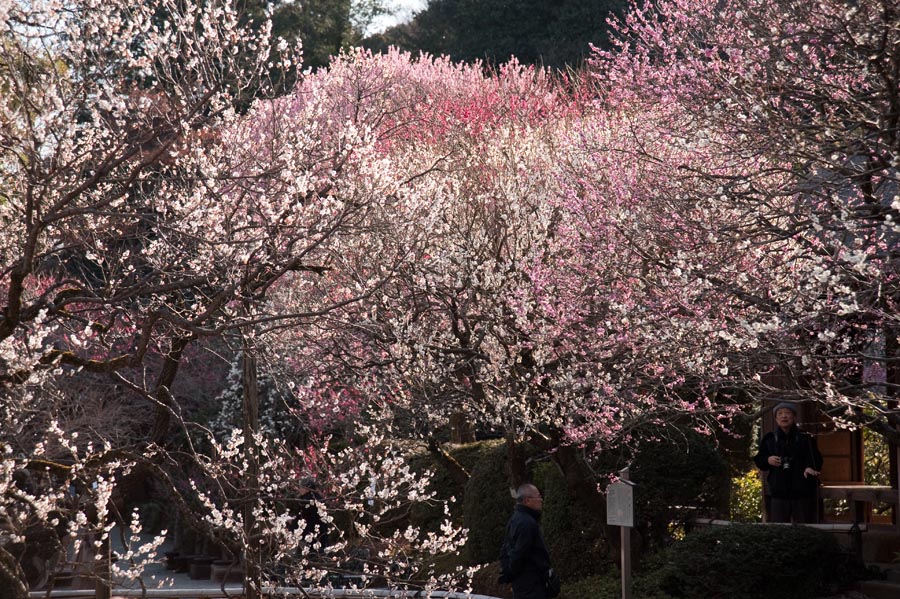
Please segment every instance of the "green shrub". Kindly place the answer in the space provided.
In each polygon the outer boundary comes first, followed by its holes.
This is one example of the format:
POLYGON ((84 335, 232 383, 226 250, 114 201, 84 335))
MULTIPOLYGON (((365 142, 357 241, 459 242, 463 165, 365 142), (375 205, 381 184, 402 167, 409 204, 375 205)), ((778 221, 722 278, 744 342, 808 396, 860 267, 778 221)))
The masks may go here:
POLYGON ((603 529, 605 522, 600 522, 594 514, 581 506, 567 489, 564 477, 557 466, 551 462, 542 462, 535 467, 533 475, 534 482, 541 490, 544 497, 543 509, 541 521, 543 534, 553 563, 563 580, 574 580, 596 574, 607 570, 610 564, 606 557, 606 544, 603 529))
MULTIPOLYGON (((415 503, 411 508, 409 520, 411 525, 435 532, 439 531, 445 517, 443 502, 452 499, 456 500, 451 505, 451 520, 457 525, 463 525, 463 512, 462 507, 465 494, 465 485, 456 482, 450 472, 427 451, 422 451, 409 458, 410 468, 415 472, 423 473, 427 470, 433 472, 428 490, 435 492, 435 501, 415 503)), ((494 441, 487 441, 455 446, 449 450, 450 455, 471 473, 475 466, 481 462, 485 453, 495 452, 502 442, 494 441)))
POLYGON ((473 563, 484 563, 497 561, 507 520, 513 508, 514 502, 509 493, 509 477, 505 445, 486 446, 478 463, 471 471, 471 477, 466 485, 463 509, 463 519, 465 527, 469 530, 467 549, 468 554, 473 563))
POLYGON ((674 429, 661 435, 648 436, 639 441, 633 463, 630 469, 630 477, 637 485, 634 493, 636 525, 649 542, 648 549, 660 549, 667 542, 671 525, 689 519, 699 511, 725 514, 728 506, 729 473, 727 463, 710 439, 692 431, 679 431, 674 429))
POLYGON ((591 465, 601 478, 604 474, 615 475, 623 466, 629 465, 629 477, 637 485, 634 489, 634 517, 635 531, 639 536, 634 547, 637 556, 642 556, 663 549, 674 539, 682 535, 684 523, 689 522, 698 514, 727 517, 729 501, 729 466, 712 438, 674 424, 654 426, 635 431, 629 445, 609 449, 594 457, 591 465))
MULTIPOLYGON (((621 585, 621 572, 615 568, 602 575, 596 575, 568 583, 564 582, 558 599, 618 599, 622 598, 621 585)), ((632 580, 632 597, 639 599, 670 599, 670 596, 660 589, 658 578, 655 572, 646 572, 642 573, 635 573, 632 580)))
POLYGON ((890 463, 890 448, 883 436, 866 428, 862 428, 865 468, 864 469, 865 483, 869 485, 890 485, 891 472, 890 463))
POLYGON ((685 539, 672 545, 665 553, 665 565, 659 579, 660 589, 674 598, 692 599, 810 599, 831 592, 850 576, 850 560, 833 535, 827 532, 801 526, 737 524, 730 526, 706 528, 687 535, 685 539))
POLYGON ((762 481, 758 471, 754 469, 731 479, 730 520, 737 522, 761 522, 763 506, 762 481))
POLYGON ((561 592, 558 599, 583 599, 587 598, 596 599, 620 599, 622 595, 620 589, 619 581, 617 580, 618 572, 616 572, 616 577, 611 574, 599 575, 583 578, 573 582, 563 581, 561 592))
MULTIPOLYGON (((435 491, 438 502, 417 504, 411 507, 408 523, 436 531, 446 515, 439 501, 455 497, 457 501, 450 505, 452 520, 470 531, 464 554, 467 565, 488 564, 487 572, 496 567, 506 523, 514 507, 514 501, 510 496, 506 446, 503 441, 486 441, 450 447, 449 451, 472 475, 465 487, 457 483, 448 470, 425 451, 418 451, 409 457, 409 465, 415 472, 433 471, 430 489, 435 491)), ((590 509, 578 503, 568 492, 563 475, 554 463, 547 461, 532 461, 531 479, 542 491, 545 497, 542 527, 553 562, 566 583, 610 569, 605 533, 605 521, 599 521, 590 509)), ((478 587, 482 593, 494 583, 489 574, 479 575, 478 587)), ((539 451, 527 445, 524 450, 528 456, 535 456, 539 451)))

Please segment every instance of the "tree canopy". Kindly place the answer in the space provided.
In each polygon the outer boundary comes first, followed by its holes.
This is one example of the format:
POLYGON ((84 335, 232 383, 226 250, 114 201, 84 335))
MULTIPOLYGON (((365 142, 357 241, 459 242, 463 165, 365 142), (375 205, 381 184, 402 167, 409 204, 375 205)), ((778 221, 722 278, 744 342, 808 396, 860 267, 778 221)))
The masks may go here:
POLYGON ((608 17, 621 16, 628 6, 627 0, 557 0, 549 2, 542 0, 430 0, 426 8, 415 15, 411 22, 394 27, 380 35, 365 40, 365 46, 380 50, 391 44, 409 51, 418 51, 436 55, 449 55, 453 60, 469 62, 479 60, 491 65, 497 65, 515 57, 519 62, 560 69, 579 66, 590 53, 590 44, 606 48, 609 43, 608 17))
POLYGON ((303 48, 304 66, 315 69, 328 65, 330 59, 341 51, 359 43, 372 21, 377 17, 388 13, 389 9, 383 0, 247 0, 243 7, 245 15, 258 25, 268 16, 271 22, 273 38, 284 38, 291 45, 300 42, 303 48))

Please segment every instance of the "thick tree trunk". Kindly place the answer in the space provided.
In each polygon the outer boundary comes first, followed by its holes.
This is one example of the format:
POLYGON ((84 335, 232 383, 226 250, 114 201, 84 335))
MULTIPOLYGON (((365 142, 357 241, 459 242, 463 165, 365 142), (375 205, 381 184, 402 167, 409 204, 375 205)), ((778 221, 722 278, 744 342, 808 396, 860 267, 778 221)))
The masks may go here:
MULTIPOLYGON (((243 417, 244 453, 247 466, 244 479, 244 488, 251 496, 255 496, 255 490, 258 485, 259 466, 254 435, 259 431, 258 412, 258 393, 256 360, 245 343, 243 359, 243 417)), ((246 599, 259 599, 261 586, 260 553, 257 543, 250 541, 257 537, 257 524, 254 516, 256 501, 247 501, 244 510, 244 521, 245 537, 248 541, 245 545, 244 567, 245 571, 244 592, 246 599)))
POLYGON ((20 566, 17 558, 4 549, 0 545, 0 599, 28 599, 28 591, 25 581, 25 575, 20 566))
POLYGON ((507 449, 507 460, 509 469, 511 493, 514 495, 516 489, 522 484, 528 481, 527 467, 525 457, 524 449, 521 443, 515 436, 515 432, 511 430, 507 430, 505 438, 507 449))
MULTIPOLYGON (((576 447, 559 443, 561 436, 556 434, 553 439, 558 445, 553 453, 554 461, 559 465, 565 479, 567 488, 575 500, 579 504, 591 514, 602 527, 603 534, 613 556, 618 556, 621 545, 620 527, 606 525, 607 518, 606 511, 606 497, 599 491, 597 483, 589 469, 580 456, 576 447)), ((629 536, 632 555, 640 555, 644 543, 636 528, 629 528, 629 536)), ((618 568, 622 565, 615 559, 618 568)))
MULTIPOLYGON (((900 341, 898 337, 900 330, 886 325, 885 330, 885 341, 886 395, 890 398, 886 405, 890 409, 896 409, 898 405, 897 390, 900 386, 900 341)), ((889 440, 889 454, 890 484, 895 489, 900 488, 900 444, 895 440, 889 440)), ((895 525, 900 524, 900 507, 895 506, 892 511, 892 520, 895 525)), ((895 431, 900 429, 895 423, 892 427, 895 431)))
POLYGON ((171 414, 175 404, 170 390, 175 380, 183 353, 189 343, 188 338, 181 337, 173 340, 172 349, 164 358, 161 369, 154 388, 154 396, 158 403, 156 408, 153 426, 150 436, 150 441, 157 445, 163 446, 168 436, 169 427, 171 422, 171 414))
POLYGON ((604 496, 600 494, 597 485, 588 469, 579 456, 576 448, 570 445, 560 445, 553 454, 554 460, 559 466, 565 479, 567 487, 577 501, 597 517, 599 522, 604 522, 606 518, 606 504, 604 496))

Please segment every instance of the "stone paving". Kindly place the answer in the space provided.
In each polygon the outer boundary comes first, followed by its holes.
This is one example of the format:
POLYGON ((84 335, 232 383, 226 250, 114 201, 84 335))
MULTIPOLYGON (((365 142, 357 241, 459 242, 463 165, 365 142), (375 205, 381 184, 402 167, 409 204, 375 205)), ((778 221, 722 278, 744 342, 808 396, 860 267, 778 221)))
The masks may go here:
MULTIPOLYGON (((206 589, 222 589, 222 583, 208 579, 192 579, 188 572, 182 573, 166 569, 165 562, 165 553, 173 549, 173 544, 171 540, 166 540, 161 547, 152 554, 139 556, 140 560, 145 563, 140 580, 133 578, 121 578, 114 580, 113 593, 114 598, 118 591, 130 590, 138 592, 141 588, 141 581, 147 589, 176 589, 183 590, 206 589)), ((75 576, 70 582, 56 585, 55 589, 61 591, 69 590, 73 591, 91 589, 95 588, 95 583, 92 579, 75 576)), ((118 535, 114 529, 111 535, 111 550, 121 556, 125 553, 118 535)), ((241 583, 227 582, 223 588, 231 594, 239 594, 242 589, 241 583)), ((152 539, 152 535, 142 535, 139 545, 149 543, 152 539)), ((32 591, 42 591, 46 589, 32 589, 32 591)))
MULTIPOLYGON (((145 566, 142 576, 143 583, 148 588, 208 589, 213 588, 221 588, 222 583, 208 579, 192 579, 188 573, 177 573, 165 568, 165 553, 173 549, 172 541, 167 539, 165 543, 158 549, 155 555, 149 557, 151 561, 145 566)), ((141 589, 138 580, 119 580, 114 587, 114 595, 116 589, 141 589)), ((238 592, 242 588, 240 584, 230 582, 225 585, 225 589, 232 592, 238 592)), ((113 551, 121 551, 121 547, 117 547, 113 543, 113 551)), ((146 539, 141 542, 149 542, 149 535, 146 539)))

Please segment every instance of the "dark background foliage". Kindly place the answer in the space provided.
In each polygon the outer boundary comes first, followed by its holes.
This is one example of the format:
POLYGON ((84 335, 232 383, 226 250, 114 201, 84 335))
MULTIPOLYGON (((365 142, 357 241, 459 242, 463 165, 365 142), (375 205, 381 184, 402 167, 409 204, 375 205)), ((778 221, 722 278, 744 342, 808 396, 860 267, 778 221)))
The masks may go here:
POLYGON ((589 51, 589 44, 607 48, 609 40, 607 20, 611 14, 622 14, 627 6, 627 0, 430 0, 426 8, 415 16, 411 22, 399 25, 365 40, 364 45, 375 50, 383 50, 392 45, 408 51, 419 51, 435 55, 448 55, 455 61, 483 60, 489 65, 501 64, 514 56, 523 64, 538 64, 557 69, 579 66, 589 51))

